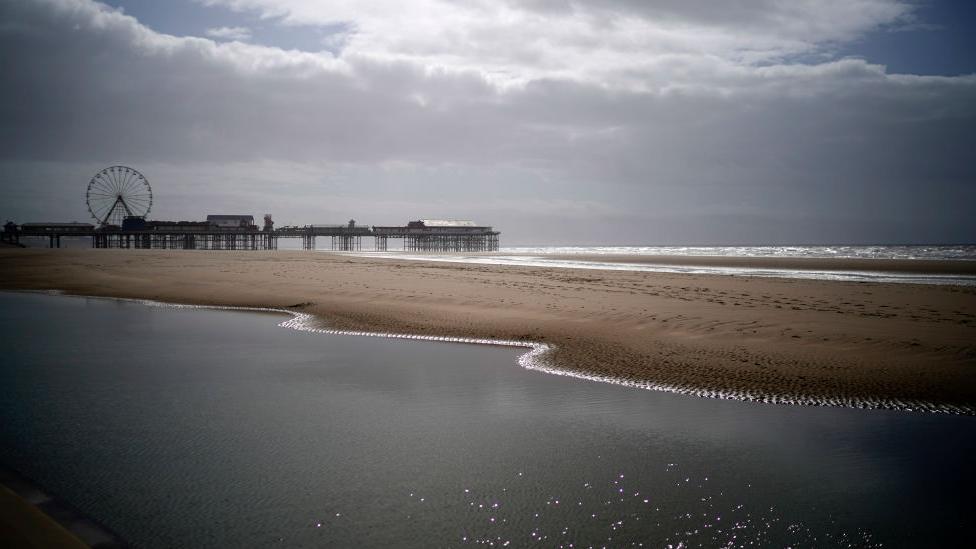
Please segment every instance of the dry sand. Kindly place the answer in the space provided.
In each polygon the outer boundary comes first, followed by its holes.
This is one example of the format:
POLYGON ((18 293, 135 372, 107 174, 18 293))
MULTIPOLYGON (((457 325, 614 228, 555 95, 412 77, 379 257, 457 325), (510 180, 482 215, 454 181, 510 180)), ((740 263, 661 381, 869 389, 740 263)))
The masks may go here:
MULTIPOLYGON (((824 400, 920 401, 950 406, 969 414, 976 410, 976 287, 840 282, 789 279, 478 265, 343 256, 319 252, 228 252, 133 250, 18 250, 0 249, 0 288, 30 290, 57 289, 76 294, 153 299, 180 303, 291 308, 317 315, 329 326, 343 329, 538 341, 556 345, 550 359, 555 367, 598 375, 722 391, 743 391, 771 395, 802 395, 824 400)), ((925 272, 941 272, 937 262, 916 265, 925 272)))

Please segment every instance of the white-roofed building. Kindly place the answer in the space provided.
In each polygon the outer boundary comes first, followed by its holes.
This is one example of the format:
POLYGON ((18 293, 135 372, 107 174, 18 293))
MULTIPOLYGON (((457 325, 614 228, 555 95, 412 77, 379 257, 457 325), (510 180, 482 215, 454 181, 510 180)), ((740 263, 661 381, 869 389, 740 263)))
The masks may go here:
POLYGON ((423 219, 419 221, 424 226, 429 228, 436 227, 478 227, 473 221, 467 220, 443 219, 423 219))

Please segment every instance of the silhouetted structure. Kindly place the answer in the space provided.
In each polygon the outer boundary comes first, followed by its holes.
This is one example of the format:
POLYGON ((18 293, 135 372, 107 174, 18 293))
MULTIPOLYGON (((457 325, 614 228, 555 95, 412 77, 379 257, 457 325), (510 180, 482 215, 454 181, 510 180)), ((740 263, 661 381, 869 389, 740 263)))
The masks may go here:
MULTIPOLYGON (((68 222, 52 222, 48 223, 25 223, 18 226, 14 225, 15 229, 12 232, 10 241, 14 243, 19 243, 22 237, 47 237, 49 240, 49 248, 60 248, 61 242, 61 238, 65 236, 90 236, 94 230, 94 225, 86 223, 68 222)), ((7 229, 11 227, 12 223, 8 222, 5 226, 5 235, 7 235, 7 229)))
POLYGON ((350 220, 346 225, 332 224, 321 224, 302 226, 283 227, 274 231, 277 236, 285 238, 291 237, 302 238, 303 249, 309 250, 316 249, 316 237, 331 237, 332 250, 343 251, 356 251, 362 249, 362 237, 373 236, 373 231, 368 227, 360 227, 356 225, 354 220, 350 220))
POLYGON ((19 233, 17 224, 10 221, 7 221, 4 226, 4 230, 0 235, 0 241, 19 246, 23 246, 19 242, 19 233))
POLYGON ((332 250, 347 251, 362 250, 362 237, 374 236, 376 250, 387 251, 389 238, 404 240, 404 250, 422 252, 477 252, 498 250, 500 233, 489 226, 480 226, 470 221, 424 219, 408 222, 407 226, 361 227, 351 218, 346 225, 323 225, 287 226, 275 230, 271 214, 265 214, 263 228, 259 231, 252 215, 208 215, 206 221, 154 221, 145 219, 152 205, 152 190, 147 179, 135 169, 124 166, 112 166, 97 173, 88 184, 85 203, 99 226, 85 223, 27 223, 19 225, 9 221, 3 226, 2 241, 18 244, 21 237, 47 237, 51 248, 60 247, 62 236, 90 237, 93 248, 199 249, 214 250, 277 250, 279 238, 301 238, 303 249, 316 249, 316 237, 332 237, 332 250))
POLYGON ((100 227, 117 226, 121 225, 126 217, 146 217, 150 212, 153 198, 151 186, 145 176, 133 168, 117 165, 99 171, 89 182, 86 194, 86 204, 91 215, 100 227))
POLYGON ((500 233, 489 226, 480 226, 471 221, 463 220, 443 220, 424 219, 410 222, 405 227, 373 227, 377 250, 387 250, 387 238, 404 238, 404 249, 408 251, 429 252, 477 252, 498 251, 500 233))
POLYGON ((62 236, 90 237, 94 248, 177 249, 238 250, 277 250, 279 238, 301 238, 303 249, 315 250, 317 237, 331 237, 333 251, 361 251, 363 237, 374 237, 376 250, 387 251, 389 239, 404 239, 403 250, 418 252, 489 252, 498 250, 500 233, 489 226, 480 226, 470 221, 425 219, 410 222, 404 226, 357 226, 353 219, 346 224, 290 226, 274 229, 270 215, 266 215, 263 231, 253 224, 253 216, 239 215, 211 215, 206 222, 145 220, 142 216, 128 216, 123 219, 122 226, 108 225, 100 227, 85 223, 26 223, 19 226, 9 221, 4 227, 3 241, 18 243, 21 237, 47 237, 51 248, 60 247, 62 236))
POLYGON ((242 229, 248 229, 255 226, 253 216, 249 215, 207 215, 207 222, 212 223, 215 227, 223 229, 231 228, 242 229))

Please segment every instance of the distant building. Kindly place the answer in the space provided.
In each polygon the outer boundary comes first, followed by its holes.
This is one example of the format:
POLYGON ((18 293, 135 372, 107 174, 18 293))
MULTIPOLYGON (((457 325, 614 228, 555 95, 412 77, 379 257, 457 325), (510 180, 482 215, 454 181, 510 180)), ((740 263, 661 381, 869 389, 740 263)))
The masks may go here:
POLYGON ((479 234, 492 232, 491 226, 479 226, 475 222, 467 220, 454 220, 422 219, 415 221, 410 221, 407 225, 407 233, 413 233, 442 234, 479 234))
POLYGON ((477 227, 478 225, 473 221, 469 221, 465 219, 422 219, 419 221, 411 221, 410 224, 419 223, 424 227, 430 228, 437 227, 450 227, 454 228, 461 227, 477 227))
POLYGON ((255 226, 253 215, 207 215, 207 222, 218 228, 250 228, 255 226))

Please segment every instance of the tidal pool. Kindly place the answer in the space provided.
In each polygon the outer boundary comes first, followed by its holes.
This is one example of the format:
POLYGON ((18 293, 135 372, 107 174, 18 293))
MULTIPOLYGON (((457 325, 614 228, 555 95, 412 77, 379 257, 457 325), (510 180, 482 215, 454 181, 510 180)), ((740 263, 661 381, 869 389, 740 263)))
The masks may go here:
POLYGON ((664 394, 520 369, 515 359, 524 349, 314 334, 277 327, 281 314, 153 307, 115 300, 9 293, 0 295, 0 465, 16 470, 109 527, 136 547, 440 547, 444 546, 681 547, 921 547, 970 543, 976 481, 970 463, 976 449, 976 418, 926 413, 771 405, 664 394))

